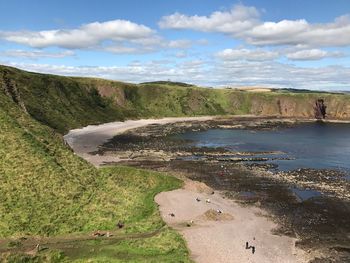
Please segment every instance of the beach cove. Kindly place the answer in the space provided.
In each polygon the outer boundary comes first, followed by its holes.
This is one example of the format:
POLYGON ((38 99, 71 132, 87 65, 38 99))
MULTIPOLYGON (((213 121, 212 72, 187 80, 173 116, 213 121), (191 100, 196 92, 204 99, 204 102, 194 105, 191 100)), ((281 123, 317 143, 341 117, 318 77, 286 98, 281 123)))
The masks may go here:
MULTIPOLYGON (((188 151, 189 142, 185 140, 180 143, 168 138, 176 134, 209 130, 213 128, 228 129, 273 130, 277 128, 294 126, 299 121, 290 119, 260 118, 249 116, 241 116, 231 119, 214 119, 210 117, 194 118, 175 118, 156 120, 138 120, 125 123, 113 123, 75 130, 64 137, 76 153, 96 165, 111 165, 117 163, 166 172, 181 178, 185 181, 184 188, 158 195, 155 200, 160 206, 160 210, 164 220, 167 224, 176 229, 185 237, 193 258, 197 262, 261 262, 307 262, 312 259, 327 256, 336 257, 340 255, 329 255, 324 242, 318 247, 312 242, 319 224, 307 226, 300 217, 295 227, 290 225, 290 216, 284 212, 293 207, 303 217, 308 214, 311 220, 315 210, 319 209, 310 198, 302 199, 311 189, 305 186, 312 184, 307 180, 301 180, 305 177, 316 179, 312 183, 317 186, 328 186, 324 180, 318 181, 317 170, 310 169, 284 173, 272 173, 273 163, 265 162, 259 154, 246 151, 235 152, 235 157, 229 156, 228 150, 221 147, 214 147, 191 145, 188 151), (245 247, 246 241, 256 247, 255 253, 245 247), (307 235, 301 238, 297 233, 305 226, 307 235), (227 213, 230 220, 222 219, 219 212, 227 213), (205 215, 214 211, 214 219, 205 215), (278 207, 285 205, 284 210, 278 207), (268 190, 261 191, 264 186, 268 190), (276 204, 270 208, 271 203, 276 204), (237 175, 233 179, 232 174, 237 175), (205 202, 209 198, 210 203, 205 202), (164 133, 159 132, 160 128, 164 133)), ((328 210, 335 198, 342 198, 341 207, 335 206, 335 210, 346 215, 347 196, 341 193, 346 193, 347 185, 342 189, 332 184, 334 195, 326 202, 328 210)), ((337 246, 346 254, 346 231, 342 242, 337 235, 337 243, 328 246, 337 246)), ((263 153, 276 158, 281 153, 272 151, 263 153)), ((321 187, 318 191, 333 191, 321 187)), ((346 229, 348 222, 339 231, 346 229)), ((308 124, 311 120, 302 120, 308 124)), ((335 172, 334 176, 341 176, 335 172)))

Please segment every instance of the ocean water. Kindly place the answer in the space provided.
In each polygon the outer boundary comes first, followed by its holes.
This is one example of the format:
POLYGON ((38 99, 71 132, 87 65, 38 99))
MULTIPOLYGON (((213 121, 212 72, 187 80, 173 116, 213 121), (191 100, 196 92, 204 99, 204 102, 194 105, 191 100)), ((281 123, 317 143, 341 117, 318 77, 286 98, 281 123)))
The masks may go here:
POLYGON ((223 147, 230 151, 249 152, 257 152, 280 151, 284 153, 276 155, 256 155, 250 157, 269 157, 269 162, 278 164, 278 170, 291 170, 301 168, 330 169, 338 169, 350 174, 350 124, 330 123, 315 122, 311 123, 300 124, 293 127, 283 128, 267 131, 230 129, 212 129, 201 132, 189 132, 176 136, 182 139, 190 140, 192 146, 207 147, 223 147), (293 160, 272 160, 275 158, 288 158, 293 160))

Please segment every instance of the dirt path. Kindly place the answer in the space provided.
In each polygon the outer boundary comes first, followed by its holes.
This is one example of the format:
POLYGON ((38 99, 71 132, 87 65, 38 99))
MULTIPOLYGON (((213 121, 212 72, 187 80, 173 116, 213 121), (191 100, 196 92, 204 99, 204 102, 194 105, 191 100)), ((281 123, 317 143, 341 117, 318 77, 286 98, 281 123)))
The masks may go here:
POLYGON ((84 243, 88 241, 95 240, 108 241, 108 243, 118 242, 122 240, 137 239, 149 238, 155 236, 165 229, 163 226, 162 228, 149 232, 143 233, 123 234, 117 231, 101 231, 102 236, 96 236, 92 234, 69 235, 54 237, 28 237, 20 239, 4 239, 0 240, 0 253, 21 253, 34 254, 38 252, 38 249, 59 249, 63 251, 68 248, 71 249, 73 243, 75 247, 84 246, 84 243), (8 243, 12 241, 13 242, 20 242, 19 245, 12 247, 8 247, 8 243))
POLYGON ((187 242, 193 259, 197 262, 202 263, 230 263, 257 262, 261 263, 280 262, 308 262, 305 253, 301 250, 295 248, 295 243, 296 239, 284 236, 273 235, 270 231, 277 226, 266 217, 262 216, 263 211, 256 208, 246 207, 242 207, 229 200, 222 198, 219 193, 212 194, 208 191, 203 191, 203 183, 197 187, 193 186, 198 183, 188 180, 185 185, 186 188, 158 194, 155 200, 159 205, 162 216, 166 223, 176 229, 183 235, 187 242), (255 253, 250 249, 245 248, 246 242, 255 247, 255 253), (210 198, 210 203, 205 201, 210 198))

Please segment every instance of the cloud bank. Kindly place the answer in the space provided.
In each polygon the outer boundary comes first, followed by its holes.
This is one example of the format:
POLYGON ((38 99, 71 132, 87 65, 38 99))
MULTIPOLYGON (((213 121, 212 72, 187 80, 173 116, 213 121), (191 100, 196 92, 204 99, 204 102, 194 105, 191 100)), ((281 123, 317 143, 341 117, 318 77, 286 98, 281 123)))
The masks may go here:
POLYGON ((142 63, 129 63, 123 66, 77 66, 24 63, 6 61, 2 63, 34 71, 65 75, 92 76, 134 82, 160 80, 190 81, 200 85, 223 86, 227 85, 242 86, 262 86, 292 88, 337 89, 350 89, 350 73, 348 61, 338 59, 343 65, 329 65, 329 61, 336 63, 334 59, 347 57, 347 52, 342 52, 350 46, 350 15, 344 15, 326 23, 310 23, 305 19, 273 21, 264 21, 260 11, 255 7, 238 4, 227 10, 213 12, 205 16, 184 14, 177 12, 160 18, 157 29, 126 20, 121 19, 83 24, 75 28, 34 31, 0 31, 0 40, 11 42, 33 48, 32 50, 14 49, 0 51, 1 56, 8 58, 39 60, 45 58, 63 58, 75 56, 75 50, 88 50, 92 52, 107 52, 117 54, 137 54, 156 53, 156 58, 163 58, 162 63, 148 58, 142 63), (190 39, 167 39, 161 35, 171 36, 171 30, 192 30, 207 33, 208 39, 196 39, 188 34, 190 39), (213 44, 213 37, 210 33, 223 34, 228 43, 213 44), (328 58, 321 67, 312 66, 303 67, 305 61, 316 61, 328 58), (45 48, 59 48, 57 52, 47 52, 45 48), (164 59, 172 60, 165 63, 164 59), (232 42, 239 45, 235 47, 232 42))
POLYGON ((241 39, 250 44, 259 46, 264 45, 303 45, 309 47, 324 47, 345 46, 350 45, 350 15, 340 16, 330 23, 311 24, 304 19, 296 20, 284 20, 276 22, 270 21, 261 21, 259 11, 254 7, 249 7, 242 5, 237 5, 228 11, 218 11, 214 12, 208 16, 199 16, 197 15, 191 16, 179 13, 175 13, 171 15, 162 17, 159 23, 160 28, 167 29, 185 29, 206 32, 215 32, 227 34, 234 38, 241 39))
POLYGON ((131 41, 135 40, 146 39, 154 35, 154 31, 148 27, 124 20, 113 20, 113 21, 89 23, 75 29, 66 29, 35 31, 15 31, 11 32, 5 31, 0 31, 0 38, 13 42, 26 45, 37 48, 42 48, 55 46, 63 48, 74 49, 89 48, 100 45, 105 41, 110 40, 118 42, 123 41, 131 41))
POLYGON ((30 51, 26 50, 22 50, 16 49, 18 50, 8 50, 1 52, 0 53, 1 56, 10 57, 16 57, 32 59, 47 58, 62 58, 72 56, 76 55, 75 54, 74 52, 69 50, 58 52, 45 52, 41 50, 34 50, 30 51))

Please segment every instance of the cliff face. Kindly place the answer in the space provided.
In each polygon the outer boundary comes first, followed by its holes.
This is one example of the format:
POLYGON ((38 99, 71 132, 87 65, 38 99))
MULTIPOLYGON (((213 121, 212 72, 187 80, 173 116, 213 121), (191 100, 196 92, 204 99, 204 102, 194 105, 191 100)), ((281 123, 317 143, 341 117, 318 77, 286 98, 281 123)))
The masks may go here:
POLYGON ((8 67, 0 66, 0 77, 1 91, 12 98, 20 107, 36 119, 62 133, 66 132, 70 129, 87 125, 133 118, 142 118, 176 116, 247 114, 263 115, 304 118, 315 118, 315 102, 322 98, 326 107, 326 118, 345 120, 350 120, 350 95, 309 92, 292 92, 282 91, 260 92, 243 91, 228 89, 211 89, 180 85, 173 83, 147 83, 138 85, 92 78, 77 78, 31 73, 8 67))
POLYGON ((8 97, 14 102, 21 107, 22 110, 26 113, 27 113, 27 110, 22 99, 19 91, 15 82, 8 78, 6 72, 2 72, 4 73, 0 76, 0 86, 4 94, 8 97))
POLYGON ((342 99, 338 98, 339 99, 333 98, 328 98, 325 102, 325 103, 327 107, 327 116, 329 116, 331 118, 337 119, 341 119, 345 120, 346 119, 350 119, 350 100, 348 97, 347 99, 343 98, 342 99))
MULTIPOLYGON (((149 87, 137 87, 135 91, 138 96, 143 96, 145 100, 150 102, 158 100, 165 95, 170 95, 175 98, 174 103, 178 102, 181 103, 182 111, 186 113, 200 114, 203 108, 210 108, 217 114, 247 114, 305 118, 315 118, 315 112, 314 108, 317 100, 322 99, 327 109, 326 118, 345 120, 350 119, 350 96, 341 94, 317 93, 310 92, 308 93, 286 93, 272 92, 268 94, 256 92, 256 93, 232 90, 223 90, 188 88, 186 93, 183 89, 175 90, 179 87, 173 87, 174 91, 170 91, 171 87, 149 87), (146 89, 151 90, 150 94, 146 94, 141 90, 146 89), (175 96, 176 91, 182 95, 175 96)), ((119 88, 95 85, 102 95, 108 97, 112 96, 117 106, 125 107, 128 102, 134 103, 132 96, 128 98, 125 95, 125 90, 129 87, 119 88)), ((143 105, 150 109, 150 105, 143 105)), ((174 108, 176 106, 168 104, 174 108)))
POLYGON ((261 115, 276 115, 286 117, 311 118, 315 118, 315 111, 314 107, 317 100, 322 99, 324 100, 324 104, 326 107, 326 118, 333 119, 346 120, 350 119, 350 99, 348 96, 331 94, 314 94, 302 95, 296 96, 291 94, 291 95, 276 96, 269 101, 261 100, 258 96, 254 99, 252 104, 251 111, 252 114, 261 115))

